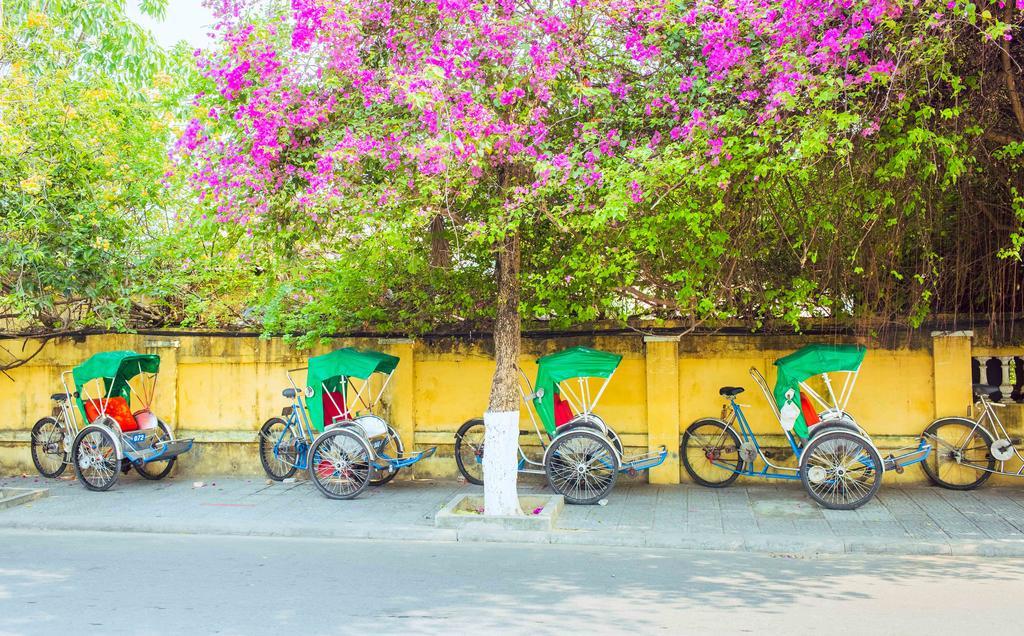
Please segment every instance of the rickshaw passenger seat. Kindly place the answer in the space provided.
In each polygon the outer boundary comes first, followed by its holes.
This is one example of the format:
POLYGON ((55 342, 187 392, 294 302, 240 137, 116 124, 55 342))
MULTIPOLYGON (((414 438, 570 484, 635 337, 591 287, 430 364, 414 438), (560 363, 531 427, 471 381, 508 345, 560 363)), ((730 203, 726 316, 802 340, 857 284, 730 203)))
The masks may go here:
POLYGON ((726 397, 733 397, 745 391, 743 387, 724 386, 720 388, 720 395, 726 397))
POLYGON ((84 402, 87 419, 90 423, 97 421, 101 414, 101 406, 105 401, 105 414, 115 420, 120 427, 122 432, 128 432, 140 429, 138 423, 132 413, 126 399, 122 397, 113 397, 106 400, 92 399, 84 402))
POLYGON ((559 427, 567 423, 573 419, 573 413, 568 401, 561 398, 560 394, 556 392, 553 394, 554 400, 554 408, 555 426, 559 427))
POLYGON ((324 421, 325 425, 335 422, 336 419, 349 419, 348 411, 345 399, 345 393, 340 391, 336 392, 330 391, 324 391, 323 396, 323 407, 324 421))
POLYGON ((294 399, 296 395, 296 390, 293 388, 287 388, 282 391, 283 397, 290 399, 294 399))
POLYGON ((813 404, 804 392, 800 392, 800 402, 801 410, 804 416, 805 422, 808 427, 818 424, 821 420, 815 409, 813 404))

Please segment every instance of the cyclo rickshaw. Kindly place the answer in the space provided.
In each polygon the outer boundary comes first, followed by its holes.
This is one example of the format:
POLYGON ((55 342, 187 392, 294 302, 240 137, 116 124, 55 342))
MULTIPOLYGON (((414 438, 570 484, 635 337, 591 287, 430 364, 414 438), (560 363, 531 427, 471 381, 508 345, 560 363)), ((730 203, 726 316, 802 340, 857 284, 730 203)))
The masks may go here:
POLYGON ((55 477, 61 474, 69 463, 74 466, 78 479, 90 490, 102 491, 113 487, 121 473, 133 468, 146 479, 160 480, 169 474, 177 457, 192 449, 193 439, 176 440, 170 428, 151 411, 160 361, 159 356, 128 351, 111 351, 96 354, 72 370, 61 373, 61 382, 66 392, 50 396, 57 403, 53 416, 40 420, 32 430, 32 456, 37 469, 46 477, 55 477), (72 393, 65 379, 72 376, 76 390, 72 393), (80 414, 85 425, 80 429, 78 419, 80 414))
MULTIPOLYGON (((521 368, 519 389, 544 455, 532 458, 519 446, 518 472, 525 474, 544 474, 549 486, 570 504, 594 504, 605 498, 614 486, 620 472, 634 474, 639 471, 648 470, 663 463, 667 455, 666 449, 625 457, 619 435, 593 412, 622 359, 620 355, 583 347, 575 347, 539 358, 536 384, 532 385, 521 368), (591 381, 602 381, 595 393, 591 381), (538 416, 543 426, 543 434, 537 420, 538 416)), ((455 434, 455 457, 459 470, 468 482, 483 485, 484 421, 480 417, 464 422, 455 434)), ((520 431, 520 435, 528 435, 530 431, 520 431)))
POLYGON ((826 508, 848 510, 862 506, 876 494, 886 469, 902 472, 906 466, 923 462, 932 448, 923 437, 916 447, 899 450, 883 459, 869 436, 846 410, 866 351, 863 346, 814 344, 775 361, 778 376, 774 390, 770 390, 765 379, 756 368, 750 368, 750 374, 763 393, 783 429, 798 466, 784 466, 773 462, 759 442, 737 399, 744 389, 730 386, 722 387, 719 392, 726 400, 721 418, 702 418, 690 425, 682 437, 680 455, 686 471, 697 484, 710 487, 723 487, 731 484, 740 476, 759 477, 800 481, 812 499, 826 508), (830 374, 846 374, 837 396, 830 374), (821 383, 818 390, 811 386, 810 379, 819 375, 821 383))
POLYGON ((261 428, 259 436, 260 458, 267 475, 277 481, 291 477, 297 470, 307 470, 310 478, 324 495, 333 499, 348 499, 356 497, 369 485, 382 485, 392 480, 400 470, 434 454, 437 448, 407 455, 398 432, 374 412, 398 365, 399 358, 377 351, 342 348, 327 354, 310 358, 306 367, 286 371, 291 387, 283 390, 282 395, 291 401, 291 405, 283 409, 281 417, 270 418, 261 428), (306 370, 306 387, 300 390, 291 373, 306 370), (375 375, 383 376, 378 390, 373 392, 371 378, 375 375))

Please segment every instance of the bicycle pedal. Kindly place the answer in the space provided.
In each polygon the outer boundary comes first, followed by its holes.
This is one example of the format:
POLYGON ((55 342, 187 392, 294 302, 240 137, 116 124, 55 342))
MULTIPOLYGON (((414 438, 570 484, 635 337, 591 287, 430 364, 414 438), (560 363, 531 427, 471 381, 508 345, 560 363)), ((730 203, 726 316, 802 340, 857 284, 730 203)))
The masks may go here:
POLYGON ((895 457, 891 454, 885 458, 886 466, 886 470, 895 470, 897 474, 903 474, 905 469, 903 465, 898 463, 895 457))

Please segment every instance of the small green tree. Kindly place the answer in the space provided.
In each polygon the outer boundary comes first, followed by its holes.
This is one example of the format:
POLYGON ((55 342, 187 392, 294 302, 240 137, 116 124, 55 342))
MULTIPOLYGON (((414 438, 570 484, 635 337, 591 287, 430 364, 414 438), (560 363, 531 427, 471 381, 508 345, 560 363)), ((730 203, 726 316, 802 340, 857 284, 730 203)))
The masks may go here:
MULTIPOLYGON (((132 264, 138 261, 165 197, 161 179, 167 167, 167 142, 172 134, 168 111, 160 106, 159 91, 171 83, 171 77, 160 73, 166 57, 148 35, 126 18, 122 2, 52 2, 37 10, 37 3, 7 1, 0 29, 0 235, 0 315, 8 329, 40 328, 47 332, 60 332, 74 325, 123 329, 132 307, 132 264)), ((143 8, 157 15, 162 9, 162 2, 146 2, 143 8)))

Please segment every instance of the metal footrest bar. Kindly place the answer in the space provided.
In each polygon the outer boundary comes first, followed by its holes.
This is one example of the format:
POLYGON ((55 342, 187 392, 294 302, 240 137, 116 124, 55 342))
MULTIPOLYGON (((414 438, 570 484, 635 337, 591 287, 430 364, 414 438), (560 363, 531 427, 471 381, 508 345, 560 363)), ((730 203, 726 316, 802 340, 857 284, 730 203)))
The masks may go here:
POLYGON ((619 472, 635 472, 648 470, 662 464, 667 459, 667 450, 664 445, 658 450, 638 455, 627 457, 623 457, 619 472))
POLYGON ((892 470, 901 473, 905 467, 925 461, 933 448, 923 437, 917 447, 907 447, 893 451, 888 456, 884 458, 884 465, 886 471, 892 470))
POLYGON ((436 452, 436 446, 406 457, 398 458, 390 458, 382 457, 386 462, 388 466, 377 466, 382 469, 389 467, 393 469, 405 468, 414 464, 423 459, 433 456, 436 452))
POLYGON ((193 446, 194 439, 179 439, 174 441, 158 442, 153 446, 149 448, 139 449, 133 449, 127 446, 125 448, 125 456, 132 461, 138 463, 147 463, 155 461, 160 461, 172 459, 191 450, 193 446))

